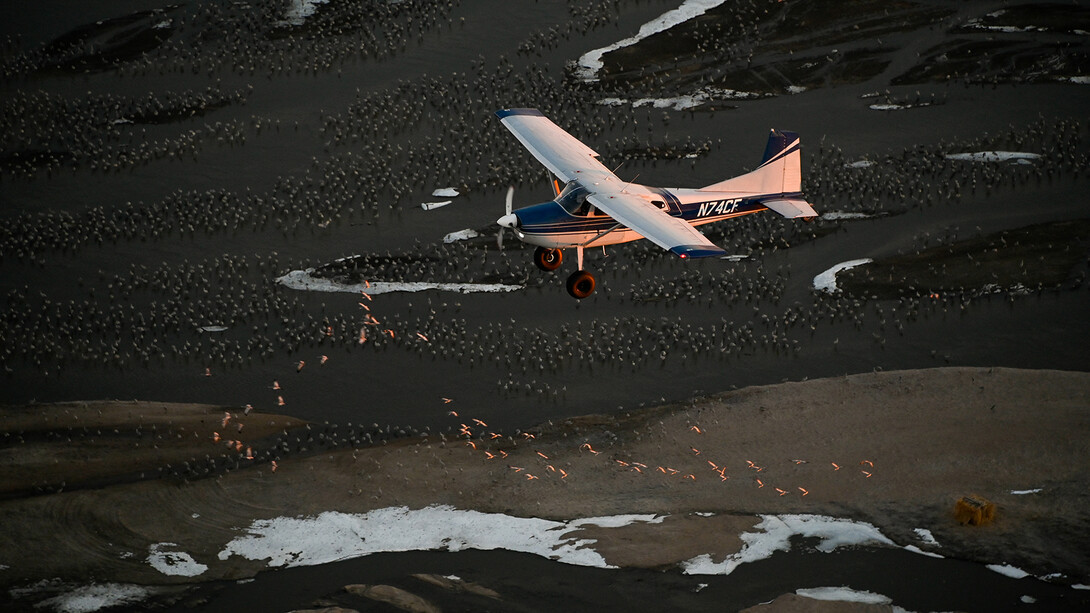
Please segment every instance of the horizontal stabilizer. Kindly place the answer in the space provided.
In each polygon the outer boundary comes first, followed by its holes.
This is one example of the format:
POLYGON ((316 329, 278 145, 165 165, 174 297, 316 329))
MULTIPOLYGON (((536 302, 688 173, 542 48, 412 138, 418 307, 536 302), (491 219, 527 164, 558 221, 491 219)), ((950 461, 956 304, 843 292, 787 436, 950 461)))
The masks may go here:
POLYGON ((800 218, 817 217, 818 215, 809 203, 804 200, 795 198, 779 198, 760 202, 766 207, 786 218, 800 218))

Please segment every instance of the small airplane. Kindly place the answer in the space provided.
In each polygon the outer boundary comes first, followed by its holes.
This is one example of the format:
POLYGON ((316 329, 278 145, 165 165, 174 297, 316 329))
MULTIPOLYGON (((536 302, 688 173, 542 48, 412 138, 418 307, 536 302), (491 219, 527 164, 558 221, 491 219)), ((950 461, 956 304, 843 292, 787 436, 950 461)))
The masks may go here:
POLYGON ((624 181, 597 160, 599 154, 548 119, 538 109, 521 108, 496 111, 496 115, 537 160, 563 182, 563 189, 553 180, 554 200, 512 211, 513 187, 507 191, 505 215, 498 219, 501 242, 503 228, 513 229, 520 241, 537 246, 533 260, 540 270, 551 271, 561 266, 564 248, 576 248, 577 269, 567 280, 567 291, 573 298, 582 299, 592 295, 596 285, 595 277, 582 266, 584 248, 617 244, 645 238, 684 259, 722 255, 726 253, 701 234, 694 226, 771 209, 786 218, 814 219, 817 214, 801 193, 801 164, 800 141, 797 133, 772 130, 760 166, 751 172, 698 189, 652 187, 624 181))

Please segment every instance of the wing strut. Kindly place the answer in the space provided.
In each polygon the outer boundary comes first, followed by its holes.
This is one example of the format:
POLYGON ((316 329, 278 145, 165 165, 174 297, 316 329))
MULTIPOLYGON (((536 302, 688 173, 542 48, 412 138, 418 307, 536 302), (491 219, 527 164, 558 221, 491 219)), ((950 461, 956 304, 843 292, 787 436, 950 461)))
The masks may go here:
POLYGON ((586 247, 590 245, 594 242, 612 232, 625 226, 619 223, 606 230, 596 235, 579 246, 586 247))

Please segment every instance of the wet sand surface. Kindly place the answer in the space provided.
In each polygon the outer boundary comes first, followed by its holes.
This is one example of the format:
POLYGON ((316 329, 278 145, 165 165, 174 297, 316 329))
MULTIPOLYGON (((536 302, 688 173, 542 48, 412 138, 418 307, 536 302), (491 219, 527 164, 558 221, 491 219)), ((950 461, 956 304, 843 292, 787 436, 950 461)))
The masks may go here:
MULTIPOLYGON (((870 521, 904 544, 911 524, 947 514, 951 497, 974 492, 996 500, 1002 511, 985 544, 934 531, 943 548, 972 560, 1071 570, 1088 566, 1070 544, 1085 542, 1084 501, 1064 484, 1064 462, 1045 467, 1036 460, 1062 449, 1081 458, 1075 422, 1024 423, 1015 411, 1008 430, 973 423, 971 412, 931 416, 946 428, 989 434, 980 440, 934 429, 934 440, 966 442, 964 451, 934 445, 909 423, 910 439, 884 441, 901 454, 894 472, 867 442, 929 407, 850 418, 866 441, 820 430, 821 409, 784 402, 770 421, 799 448, 777 448, 806 464, 783 464, 773 442, 703 422, 718 458, 680 432, 656 430, 643 410, 671 412, 725 392, 769 395, 768 386, 835 386, 858 373, 940 370, 970 409, 973 376, 1061 377, 1045 390, 1074 394, 1090 364, 1087 110, 1090 106, 1090 10, 1052 2, 686 2, 663 0, 529 3, 514 18, 507 3, 477 0, 450 3, 170 2, 70 3, 47 0, 0 23, 0 424, 0 495, 11 509, 44 511, 32 540, 4 534, 19 555, 0 561, 0 583, 20 590, 32 576, 76 586, 104 580, 122 559, 133 581, 159 584, 163 576, 144 564, 151 535, 179 544, 203 527, 221 545, 253 518, 320 511, 328 503, 355 512, 388 504, 442 504, 545 518, 634 509, 673 514, 654 528, 686 532, 685 522, 733 522, 733 513, 835 512, 870 521), (592 298, 574 302, 563 290, 574 256, 556 273, 542 273, 513 235, 496 244, 505 191, 514 184, 516 208, 551 198, 545 172, 492 115, 504 107, 537 107, 601 154, 622 179, 660 186, 706 186, 755 166, 769 127, 797 131, 803 146, 803 189, 822 217, 809 224, 762 213, 701 228, 734 258, 682 262, 645 241, 586 254, 600 285, 592 298), (462 456, 461 425, 469 414, 506 438, 525 471, 462 456), (306 272, 329 284, 457 283, 469 290, 362 294, 294 289, 277 280, 306 272), (475 487, 449 490, 457 478, 393 471, 385 453, 463 468, 475 487), (327 493, 267 499, 263 488, 301 482, 304 474, 332 489, 327 493), (685 484, 631 470, 633 463, 687 462, 685 484), (552 450, 572 463, 567 480, 535 462, 552 450), (596 457, 573 456, 564 444, 594 431, 596 457), (93 518, 66 542, 50 535, 72 517, 93 518), (577 477, 601 464, 613 485, 591 487, 577 477), (732 468, 710 502, 710 462, 732 468), (950 465, 907 458, 915 447, 940 454, 950 465), (854 457, 824 458, 830 440, 854 457), (716 518, 681 517, 707 503, 716 518), (494 283, 521 287, 516 292, 484 293, 494 283), (132 495, 128 506, 100 501, 132 495)), ((822 574, 833 557, 792 552, 775 563, 822 574)), ((553 591, 552 603, 593 598, 608 578, 553 591)), ((947 594, 941 569, 905 586, 929 598, 947 594)), ((985 569, 978 594, 1003 594, 1021 583, 985 569)), ((204 561, 209 577, 252 573, 259 563, 204 561)), ((778 587, 728 606, 740 609, 793 591, 778 587)), ((546 561, 557 577, 610 576, 546 561)), ((875 567, 894 577, 903 563, 883 556, 875 567)), ((526 553, 495 553, 491 573, 526 553)), ((973 607, 931 599, 914 610, 973 607)), ((223 582, 213 592, 223 599, 246 586, 223 582)), ((691 584, 674 570, 662 593, 691 584)), ((365 575, 382 565, 360 561, 365 575)))

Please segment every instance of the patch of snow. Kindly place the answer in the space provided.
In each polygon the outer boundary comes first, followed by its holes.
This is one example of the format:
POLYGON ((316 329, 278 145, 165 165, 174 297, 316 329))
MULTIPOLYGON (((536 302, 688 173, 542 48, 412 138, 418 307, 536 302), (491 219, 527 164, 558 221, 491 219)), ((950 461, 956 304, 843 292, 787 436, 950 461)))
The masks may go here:
POLYGON ((613 528, 622 527, 637 522, 653 524, 661 523, 665 518, 665 516, 657 516, 653 514, 635 514, 631 515, 621 515, 578 519, 567 522, 574 527, 581 527, 587 525, 591 525, 604 528, 613 528))
POLYGON ((870 110, 885 111, 893 111, 932 106, 934 102, 929 101, 925 102, 919 102, 908 104, 887 103, 883 104, 874 104, 869 106, 870 110))
POLYGON ((283 26, 287 25, 294 26, 302 26, 306 19, 314 14, 317 10, 317 5, 328 3, 328 0, 289 0, 289 5, 285 13, 284 19, 277 24, 283 26))
MULTIPOLYGON (((980 19, 972 19, 965 23, 967 27, 982 30, 1006 33, 1046 32, 1048 28, 1037 26, 1013 26, 991 25, 984 25, 980 19)), ((986 16, 994 18, 1001 16, 1005 11, 999 10, 986 16)))
POLYGON ((657 109, 663 109, 684 110, 696 108, 710 101, 719 100, 732 100, 753 99, 762 97, 760 94, 721 88, 707 87, 698 90, 689 95, 665 98, 648 98, 630 99, 611 97, 600 99, 597 104, 608 106, 619 106, 630 105, 635 108, 649 105, 657 109))
POLYGON ((442 243, 447 244, 459 241, 471 239, 480 236, 480 234, 474 230, 470 229, 464 229, 459 231, 449 233, 442 238, 442 243))
POLYGON ((807 89, 806 87, 793 85, 787 87, 787 91, 791 94, 798 94, 806 91, 807 89))
POLYGON ((446 206, 452 203, 451 199, 446 201, 432 202, 421 203, 421 208, 426 211, 432 210, 446 206))
POLYGON ((88 613, 111 607, 126 605, 132 605, 146 599, 151 593, 149 589, 138 585, 111 583, 103 583, 84 586, 37 603, 36 607, 49 607, 60 613, 88 613))
POLYGON ((839 587, 798 588, 795 593, 800 596, 816 600, 828 601, 851 602, 869 604, 886 605, 892 603, 892 599, 883 595, 867 591, 855 590, 846 586, 839 587))
POLYGON ((704 583, 700 583, 694 588, 693 592, 699 592, 708 586, 710 584, 704 583))
POLYGON ((720 256, 722 257, 719 259, 735 262, 746 260, 750 257, 748 254, 731 254, 733 255, 720 256))
POLYGON ((154 25, 152 29, 166 29, 172 26, 172 19, 165 19, 154 25))
POLYGON ((961 161, 982 162, 1011 162, 1027 164, 1042 157, 1038 154, 1023 152, 999 151, 981 151, 981 152, 946 154, 946 159, 961 161))
POLYGON ((724 0, 685 0, 680 6, 665 13, 653 20, 642 25, 636 35, 614 43, 608 46, 590 51, 584 54, 577 60, 575 73, 577 77, 585 81, 598 81, 597 73, 603 66, 602 58, 606 53, 635 44, 642 40, 655 34, 669 29, 686 21, 703 14, 708 10, 723 4, 724 0))
POLYGON ((814 290, 825 291, 830 293, 838 291, 836 284, 836 275, 841 271, 872 262, 870 258, 863 258, 840 263, 814 277, 814 290))
POLYGON ((875 215, 857 212, 845 212, 833 211, 831 212, 823 213, 820 217, 821 219, 830 221, 846 219, 863 219, 875 217, 875 215))
POLYGON ((867 168, 875 165, 875 162, 868 160, 858 160, 860 161, 851 162, 844 165, 845 168, 867 168))
POLYGON ((465 293, 495 293, 516 291, 524 288, 520 285, 499 284, 461 283, 407 282, 371 282, 369 287, 364 284, 347 284, 311 276, 312 269, 292 271, 276 279, 277 282, 291 289, 306 291, 355 293, 365 291, 370 295, 401 292, 415 292, 431 290, 465 293))
POLYGON ((1007 33, 1019 33, 1045 31, 1043 28, 1028 26, 1023 27, 1009 26, 994 26, 979 24, 971 24, 977 29, 1007 33))
POLYGON ((993 571, 1015 579, 1020 579, 1028 576, 1030 574, 1014 566, 1002 564, 989 564, 985 567, 993 571))
POLYGON ((451 198, 459 196, 460 192, 456 189, 452 187, 445 188, 439 188, 434 190, 431 195, 435 197, 451 198))
POLYGON ((706 96, 700 95, 690 95, 670 98, 643 98, 632 102, 632 107, 639 107, 648 104, 657 109, 663 109, 670 108, 674 110, 685 110, 698 107, 706 101, 706 96))
POLYGON ((718 97, 726 99, 734 99, 739 100, 750 99, 754 99, 763 97, 761 93, 741 91, 724 88, 708 89, 718 97))
POLYGON ((462 581, 462 580, 459 576, 455 575, 448 575, 443 577, 445 578, 452 581, 462 581))
POLYGON ((903 548, 910 552, 930 557, 941 559, 946 557, 936 553, 923 550, 918 547, 914 545, 907 545, 903 548))
POLYGON ((1043 491, 1043 488, 1035 488, 1037 489, 1019 490, 1011 490, 1009 493, 1012 495, 1027 495, 1039 493, 1043 491))
POLYGON ((1033 604, 1037 602, 1036 598, 1028 595, 1024 595, 1020 597, 1020 602, 1027 604, 1033 604))
POLYGON ((914 531, 923 543, 928 545, 939 546, 939 544, 930 531, 926 529, 920 528, 916 528, 914 531))
POLYGON ((192 577, 202 574, 207 570, 208 566, 195 561, 190 554, 180 551, 167 551, 167 547, 174 548, 176 543, 157 543, 150 546, 147 561, 153 568, 166 575, 192 577))
POLYGON ((1075 76, 1063 78, 1060 80, 1065 80, 1072 83, 1081 84, 1090 84, 1090 76, 1083 76, 1075 76))
POLYGON ((577 538, 580 523, 593 521, 608 524, 625 525, 646 516, 625 516, 621 519, 597 518, 565 522, 456 509, 444 504, 413 510, 403 507, 382 508, 362 514, 325 512, 315 517, 293 518, 283 517, 252 522, 245 535, 231 540, 218 555, 221 561, 236 555, 251 560, 266 560, 269 567, 295 567, 321 564, 384 552, 438 550, 459 551, 468 549, 485 550, 501 549, 534 554, 571 565, 612 568, 592 547, 594 540, 577 538))
POLYGON ((1082 584, 1072 584, 1072 589, 1081 590, 1090 590, 1090 585, 1082 584))
POLYGON ((227 326, 217 325, 209 325, 207 326, 202 326, 198 329, 203 332, 216 333, 225 331, 229 328, 227 326))
POLYGON ((880 533, 876 527, 868 523, 815 515, 784 515, 778 516, 764 515, 761 522, 754 527, 762 532, 749 532, 739 535, 744 545, 740 551, 727 557, 721 562, 714 562, 709 554, 703 554, 682 563, 683 572, 687 574, 729 574, 741 564, 768 558, 776 551, 788 551, 790 547, 790 538, 797 535, 822 539, 816 549, 826 553, 833 551, 838 547, 874 543, 893 545, 892 541, 880 533))

